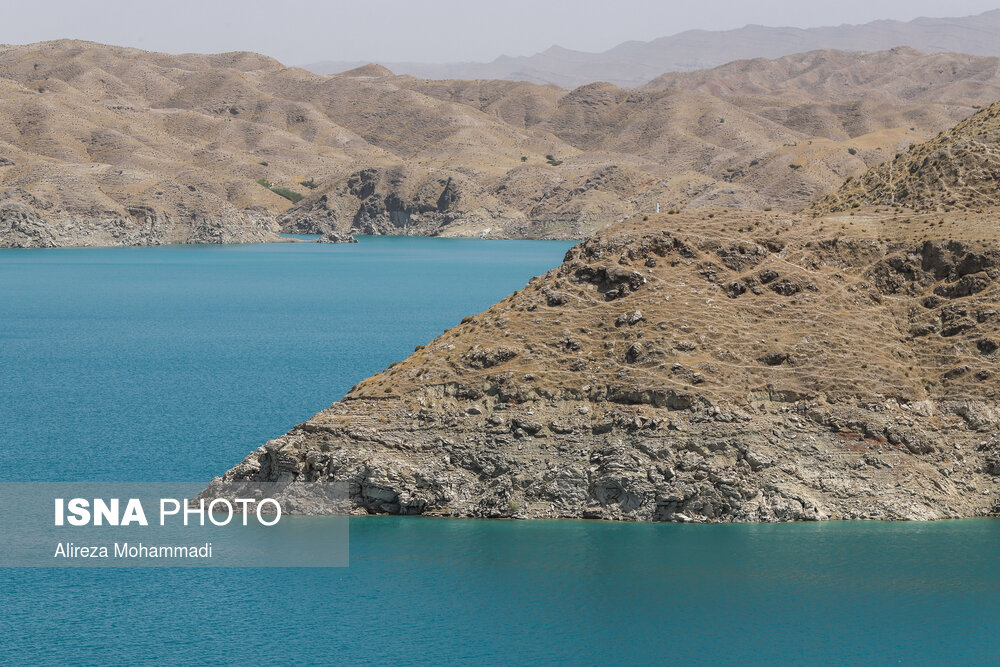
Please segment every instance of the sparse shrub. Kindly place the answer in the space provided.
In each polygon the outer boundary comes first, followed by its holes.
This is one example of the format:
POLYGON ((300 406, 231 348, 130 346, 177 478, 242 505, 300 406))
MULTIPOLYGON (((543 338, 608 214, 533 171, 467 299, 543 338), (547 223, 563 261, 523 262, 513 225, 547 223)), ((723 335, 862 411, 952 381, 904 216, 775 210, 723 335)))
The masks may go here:
POLYGON ((644 215, 642 219, 643 221, 647 221, 649 220, 649 216, 648 215, 644 215))
POLYGON ((263 178, 260 178, 255 181, 260 185, 270 190, 276 194, 294 203, 301 201, 305 197, 302 194, 286 188, 280 187, 276 187, 263 178))
POLYGON ((849 154, 853 156, 858 154, 858 150, 855 148, 851 147, 847 149, 849 154))
POLYGON ((794 163, 790 163, 792 164, 789 164, 789 168, 796 170, 800 169, 802 166, 801 164, 794 163))
POLYGON ((522 164, 524 162, 527 162, 528 159, 527 156, 521 156, 520 160, 521 160, 522 164))
POLYGON ((276 187, 271 189, 274 193, 287 199, 293 203, 297 203, 303 199, 304 195, 286 188, 276 187))
POLYGON ((311 178, 305 181, 300 181, 300 185, 301 185, 311 190, 320 187, 314 180, 315 179, 311 177, 311 178))
POLYGON ((766 212, 770 212, 773 210, 772 207, 768 206, 769 207, 765 207, 764 210, 766 212))
POLYGON ((269 166, 269 163, 266 161, 260 161, 258 164, 262 166, 269 166))

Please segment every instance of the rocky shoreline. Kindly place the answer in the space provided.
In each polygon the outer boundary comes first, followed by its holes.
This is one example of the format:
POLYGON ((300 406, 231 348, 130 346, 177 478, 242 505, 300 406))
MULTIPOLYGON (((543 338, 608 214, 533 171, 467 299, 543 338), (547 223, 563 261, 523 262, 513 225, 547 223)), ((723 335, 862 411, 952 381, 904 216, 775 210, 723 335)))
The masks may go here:
POLYGON ((856 216, 849 222, 718 210, 618 224, 570 250, 563 265, 358 386, 342 400, 251 454, 220 481, 329 482, 348 484, 354 512, 490 518, 584 518, 689 522, 732 522, 849 519, 925 520, 993 515, 1000 497, 1000 450, 997 370, 1000 248, 989 220, 947 230, 947 237, 933 240, 885 215, 856 216))
POLYGON ((0 202, 0 248, 110 247, 117 246, 142 246, 172 244, 260 243, 281 241, 273 216, 261 207, 240 211, 233 209, 214 213, 182 209, 169 211, 143 206, 132 207, 126 211, 93 211, 82 213, 59 212, 43 214, 21 202, 0 202))

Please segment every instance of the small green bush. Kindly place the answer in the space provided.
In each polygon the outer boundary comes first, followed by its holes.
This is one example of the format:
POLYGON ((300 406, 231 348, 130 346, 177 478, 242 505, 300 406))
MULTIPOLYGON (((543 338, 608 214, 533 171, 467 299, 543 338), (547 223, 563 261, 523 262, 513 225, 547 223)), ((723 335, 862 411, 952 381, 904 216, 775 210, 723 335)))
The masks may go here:
POLYGON ((270 190, 276 194, 294 203, 297 203, 303 199, 304 195, 289 189, 281 187, 277 187, 273 185, 264 178, 260 178, 255 181, 260 185, 270 190))
POLYGON ((297 203, 303 199, 304 195, 286 188, 278 187, 271 187, 271 191, 288 200, 293 203, 297 203))

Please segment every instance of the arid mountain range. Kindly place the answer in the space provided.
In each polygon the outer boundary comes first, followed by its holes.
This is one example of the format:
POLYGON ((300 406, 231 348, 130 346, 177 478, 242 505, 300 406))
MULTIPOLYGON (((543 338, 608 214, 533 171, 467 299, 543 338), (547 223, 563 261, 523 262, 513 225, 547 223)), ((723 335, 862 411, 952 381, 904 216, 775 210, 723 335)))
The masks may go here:
POLYGON ((803 214, 704 209, 617 222, 568 251, 563 264, 478 315, 472 315, 402 361, 353 387, 341 401, 255 451, 208 488, 225 492, 225 483, 290 482, 286 496, 295 499, 303 481, 345 485, 355 512, 485 517, 555 518, 559 517, 688 522, 956 518, 1000 514, 1000 237, 994 213, 969 210, 1000 197, 995 165, 998 107, 994 106, 892 161, 899 178, 886 180, 887 165, 872 170, 829 201, 847 205, 847 212, 803 214), (889 185, 898 202, 944 209, 920 213, 884 205, 889 185))
POLYGON ((0 246, 29 246, 261 241, 278 231, 395 233, 580 238, 617 220, 661 210, 712 206, 797 210, 894 155, 899 148, 926 140, 1000 96, 1000 59, 900 49, 873 53, 814 52, 778 59, 733 63, 714 70, 666 75, 637 90, 597 82, 571 91, 509 80, 436 81, 396 75, 376 66, 324 77, 250 53, 175 56, 81 42, 61 41, 0 48, 0 246))
MULTIPOLYGON (((857 25, 843 25, 807 29, 750 25, 736 30, 718 31, 692 30, 646 42, 630 40, 602 53, 583 52, 555 46, 533 56, 523 57, 502 56, 489 63, 451 63, 447 64, 383 63, 397 73, 432 79, 507 79, 572 88, 598 81, 607 81, 623 87, 640 86, 665 72, 688 71, 715 67, 735 60, 774 58, 820 49, 855 51, 879 51, 905 45, 926 52, 957 52, 975 55, 1000 56, 1000 9, 973 16, 954 18, 919 18, 909 22, 883 20, 857 25)), ((365 63, 321 62, 305 66, 311 71, 327 74, 354 68, 365 63)))

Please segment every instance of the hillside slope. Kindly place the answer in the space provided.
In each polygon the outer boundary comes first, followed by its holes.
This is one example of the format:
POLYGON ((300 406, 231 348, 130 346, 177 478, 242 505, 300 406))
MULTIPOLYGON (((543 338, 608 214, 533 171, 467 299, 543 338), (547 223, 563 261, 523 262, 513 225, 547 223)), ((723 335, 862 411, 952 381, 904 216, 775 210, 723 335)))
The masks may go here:
POLYGON ((890 161, 871 170, 859 178, 847 182, 837 191, 818 202, 812 210, 817 213, 840 211, 868 206, 889 205, 919 210, 981 209, 995 208, 1000 200, 1000 103, 995 103, 931 140, 911 147, 890 161))
POLYGON ((500 174, 479 164, 475 170, 425 171, 408 163, 406 180, 437 181, 437 196, 447 187, 468 193, 460 202, 448 195, 449 209, 432 206, 427 198, 408 199, 405 190, 368 192, 361 198, 346 184, 371 178, 357 173, 315 193, 285 215, 285 224, 304 231, 334 226, 342 231, 379 229, 398 232, 581 237, 625 216, 650 212, 659 201, 663 209, 723 205, 752 209, 798 209, 893 155, 896 147, 918 141, 974 112, 977 105, 1000 94, 1000 60, 951 54, 926 54, 905 48, 879 53, 812 52, 773 61, 743 61, 714 70, 683 75, 666 75, 642 89, 630 90, 600 82, 568 92, 522 83, 495 81, 430 81, 397 76, 394 83, 446 101, 472 106, 529 133, 556 138, 570 147, 557 168, 529 157, 526 163, 500 174))
POLYGON ((567 252, 565 263, 479 315, 469 317, 406 359, 353 388, 341 401, 251 454, 209 488, 246 480, 341 482, 349 487, 352 504, 358 512, 490 517, 562 517, 681 521, 771 521, 838 518, 923 519, 985 515, 998 503, 1000 364, 1000 239, 993 221, 952 217, 942 227, 929 220, 859 217, 849 221, 713 210, 617 223, 567 252))
POLYGON ((1000 87, 996 59, 898 50, 887 54, 814 53, 784 61, 733 64, 738 74, 702 73, 635 90, 598 82, 571 91, 511 81, 427 81, 369 66, 333 76, 318 76, 255 54, 168 55, 83 42, 59 41, 0 49, 0 246, 102 245, 273 240, 275 231, 409 233, 461 236, 582 238, 613 222, 652 211, 713 206, 797 210, 894 154, 898 146, 924 140, 965 116, 1000 87))

